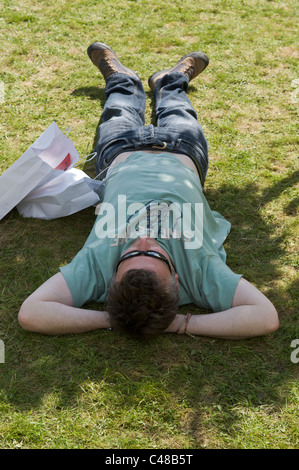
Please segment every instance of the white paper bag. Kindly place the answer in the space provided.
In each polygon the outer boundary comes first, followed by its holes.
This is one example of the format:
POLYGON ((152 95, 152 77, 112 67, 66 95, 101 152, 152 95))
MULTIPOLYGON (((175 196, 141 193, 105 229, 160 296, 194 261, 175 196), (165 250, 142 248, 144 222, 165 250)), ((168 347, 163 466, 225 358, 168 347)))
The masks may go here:
POLYGON ((20 158, 0 176, 0 220, 26 196, 36 188, 42 185, 64 173, 64 171, 72 167, 79 159, 78 153, 72 141, 59 128, 54 121, 43 133, 26 151, 20 158))
POLYGON ((25 217, 31 217, 48 220, 67 216, 84 209, 90 206, 98 204, 100 200, 98 193, 101 186, 102 182, 91 178, 80 169, 71 168, 53 180, 41 186, 32 192, 17 205, 18 212, 25 217))

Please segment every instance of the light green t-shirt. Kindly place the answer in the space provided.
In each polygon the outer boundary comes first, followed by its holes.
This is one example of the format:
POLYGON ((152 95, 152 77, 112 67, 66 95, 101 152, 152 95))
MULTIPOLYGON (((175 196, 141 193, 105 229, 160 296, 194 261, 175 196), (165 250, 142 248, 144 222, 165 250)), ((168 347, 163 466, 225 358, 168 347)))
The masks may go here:
POLYGON ((210 309, 215 312, 230 308, 235 290, 241 276, 232 272, 225 262, 226 256, 223 244, 230 230, 230 224, 217 212, 211 210, 203 194, 199 178, 195 172, 187 167, 175 156, 167 153, 151 154, 139 151, 132 154, 124 161, 109 169, 103 193, 101 205, 97 208, 98 214, 92 230, 83 247, 69 264, 60 269, 69 286, 75 306, 79 307, 90 301, 105 302, 107 289, 120 256, 138 236, 152 236, 167 253, 179 277, 179 305, 191 303, 201 307, 210 309))

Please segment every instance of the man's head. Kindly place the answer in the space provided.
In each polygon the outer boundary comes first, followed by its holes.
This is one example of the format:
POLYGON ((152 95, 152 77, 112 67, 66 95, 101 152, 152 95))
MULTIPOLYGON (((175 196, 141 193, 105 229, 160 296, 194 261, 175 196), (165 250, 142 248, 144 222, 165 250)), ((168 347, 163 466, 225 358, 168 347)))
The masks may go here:
POLYGON ((120 259, 114 276, 109 287, 108 295, 107 308, 113 328, 135 335, 144 336, 154 336, 165 331, 176 315, 178 308, 178 277, 167 254, 153 238, 140 238, 135 240, 129 249, 125 251, 120 259))

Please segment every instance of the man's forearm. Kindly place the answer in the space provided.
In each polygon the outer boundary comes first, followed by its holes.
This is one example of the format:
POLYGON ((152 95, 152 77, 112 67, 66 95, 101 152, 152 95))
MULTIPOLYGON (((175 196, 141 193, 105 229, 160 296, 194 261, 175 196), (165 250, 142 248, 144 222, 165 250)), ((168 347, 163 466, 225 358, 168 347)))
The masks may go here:
POLYGON ((51 301, 43 301, 27 302, 25 301, 19 313, 19 324, 25 329, 36 332, 50 335, 74 333, 81 333, 93 330, 110 327, 110 322, 108 313, 104 311, 99 311, 83 309, 51 301))
POLYGON ((174 320, 165 332, 180 333, 188 333, 192 335, 197 335, 217 338, 230 339, 240 339, 253 337, 267 334, 276 330, 278 326, 278 321, 276 317, 275 311, 267 312, 259 305, 246 305, 234 307, 225 311, 215 313, 207 314, 192 315, 189 320, 186 329, 183 321, 184 315, 177 315, 174 320))

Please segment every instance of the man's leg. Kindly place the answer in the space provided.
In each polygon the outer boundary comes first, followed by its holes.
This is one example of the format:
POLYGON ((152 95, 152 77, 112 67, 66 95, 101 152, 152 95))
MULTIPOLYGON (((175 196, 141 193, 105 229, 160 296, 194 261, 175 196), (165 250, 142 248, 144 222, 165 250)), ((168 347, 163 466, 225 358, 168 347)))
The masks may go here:
POLYGON ((101 117, 101 123, 98 129, 97 143, 95 151, 97 152, 96 168, 98 172, 105 172, 100 176, 105 176, 106 172, 104 171, 120 153, 130 150, 134 150, 131 140, 135 135, 138 129, 144 125, 145 95, 141 81, 129 76, 118 73, 114 73, 107 81, 105 91, 107 99, 101 117))
POLYGON ((187 96, 188 85, 190 80, 194 78, 205 69, 209 61, 205 54, 198 52, 185 55, 172 69, 157 72, 149 78, 149 85, 154 94, 157 125, 157 136, 164 133, 168 139, 166 150, 175 151, 178 153, 184 153, 190 157, 196 165, 203 185, 206 177, 208 166, 208 145, 201 126, 198 121, 196 112, 187 96))
POLYGON ((97 154, 96 165, 97 172, 101 173, 101 180, 105 175, 107 169, 116 156, 124 151, 135 150, 131 142, 136 135, 138 129, 144 126, 144 120, 145 102, 146 98, 142 82, 136 73, 121 64, 118 58, 112 49, 105 44, 96 42, 90 45, 87 51, 92 61, 99 69, 103 75, 106 82, 105 93, 107 99, 101 117, 101 124, 98 130, 96 149, 97 154))

